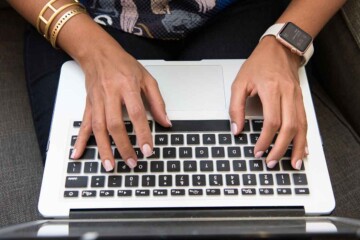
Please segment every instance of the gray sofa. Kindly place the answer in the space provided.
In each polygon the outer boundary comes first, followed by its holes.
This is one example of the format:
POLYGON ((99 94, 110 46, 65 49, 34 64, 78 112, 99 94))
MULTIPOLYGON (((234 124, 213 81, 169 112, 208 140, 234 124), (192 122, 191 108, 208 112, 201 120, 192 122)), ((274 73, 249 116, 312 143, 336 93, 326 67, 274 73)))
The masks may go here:
MULTIPOLYGON (((316 77, 320 81, 311 83, 314 103, 316 110, 336 199, 338 205, 345 206, 340 210, 336 209, 332 214, 344 216, 360 218, 360 203, 352 206, 347 206, 348 202, 360 202, 360 75, 360 1, 354 0, 348 2, 344 7, 330 22, 324 29, 317 39, 315 45, 316 53, 312 61, 316 77), (345 176, 341 181, 334 181, 339 174, 345 176), (351 180, 356 184, 350 185, 345 183, 351 180)), ((23 33, 26 22, 10 8, 6 4, 5 0, 0 0, 0 183, 1 187, 0 194, 0 226, 3 226, 33 220, 40 218, 36 208, 40 187, 43 167, 34 130, 24 77, 24 71, 22 54, 23 46, 23 33)))

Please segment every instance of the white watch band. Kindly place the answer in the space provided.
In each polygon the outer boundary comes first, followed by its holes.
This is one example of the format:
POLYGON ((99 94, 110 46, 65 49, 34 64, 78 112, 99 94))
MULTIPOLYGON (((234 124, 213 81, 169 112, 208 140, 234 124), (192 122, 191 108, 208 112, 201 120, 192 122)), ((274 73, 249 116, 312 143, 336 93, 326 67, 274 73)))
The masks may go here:
MULTIPOLYGON (((275 24, 269 27, 266 31, 261 37, 259 41, 261 41, 264 37, 268 35, 272 35, 276 37, 278 40, 278 36, 280 32, 286 23, 277 23, 279 24, 275 24)), ((314 49, 313 44, 311 41, 310 45, 304 53, 303 56, 302 56, 304 60, 303 59, 302 65, 306 65, 312 56, 314 52, 314 49)))

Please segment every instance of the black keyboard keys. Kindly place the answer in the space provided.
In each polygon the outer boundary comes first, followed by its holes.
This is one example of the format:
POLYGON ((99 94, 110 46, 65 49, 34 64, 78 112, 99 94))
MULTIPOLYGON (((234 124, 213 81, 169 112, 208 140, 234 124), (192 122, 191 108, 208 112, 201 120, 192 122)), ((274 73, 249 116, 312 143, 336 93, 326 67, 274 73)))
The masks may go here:
POLYGON ((188 134, 187 137, 187 144, 190 145, 195 145, 200 144, 200 138, 198 134, 188 134))
POLYGON ((180 166, 180 161, 168 161, 167 164, 167 171, 170 172, 180 172, 181 167, 180 166))
POLYGON ((154 187, 155 185, 155 175, 143 175, 142 178, 142 187, 154 187))
POLYGON ((184 172, 196 172, 197 170, 197 162, 195 161, 185 161, 184 160, 183 165, 184 172))
POLYGON ((180 148, 179 149, 179 157, 182 158, 192 158, 192 148, 190 147, 182 147, 180 148))
POLYGON ((164 172, 164 162, 162 161, 151 161, 150 165, 152 166, 150 168, 151 172, 164 172))
POLYGON ((121 187, 122 180, 122 176, 109 176, 108 179, 108 187, 121 187))
POLYGON ((250 171, 263 171, 263 164, 262 160, 250 160, 249 163, 250 167, 250 171))
POLYGON ((241 152, 240 147, 228 147, 227 150, 229 159, 230 158, 234 158, 241 157, 241 152))
POLYGON ((206 147, 196 147, 195 150, 196 158, 208 158, 209 156, 208 152, 208 148, 206 147))
POLYGON ((212 147, 211 150, 212 154, 212 158, 221 158, 225 157, 225 151, 223 147, 212 147))
POLYGON ((232 139, 231 134, 219 134, 218 139, 219 137, 219 144, 230 144, 232 143, 232 139))
POLYGON ((243 184, 246 185, 254 185, 258 184, 256 182, 256 175, 254 174, 243 174, 243 184))
POLYGON ((260 185, 272 185, 274 184, 273 179, 273 178, 272 174, 261 174, 259 175, 260 181, 260 185))
POLYGON ((215 134, 204 134, 203 137, 203 144, 214 144, 216 143, 215 134))
POLYGON ((211 161, 206 160, 202 160, 201 162, 200 160, 200 171, 209 172, 213 171, 213 162, 211 161))
POLYGON ((91 187, 97 188, 102 187, 104 187, 105 183, 105 176, 93 176, 91 179, 91 187))
POLYGON ((176 186, 189 186, 189 175, 176 175, 176 186))
POLYGON ((278 186, 279 185, 290 185, 290 179, 289 174, 276 174, 276 178, 278 186))
POLYGON ((217 170, 217 171, 221 172, 226 171, 230 171, 230 162, 227 160, 218 160, 217 162, 216 160, 217 170))
POLYGON ((246 171, 247 169, 245 160, 236 160, 232 161, 233 163, 233 170, 236 171, 246 171))
POLYGON ((226 185, 229 186, 238 186, 240 185, 240 181, 239 176, 238 174, 227 174, 226 177, 226 185))
POLYGON ((247 134, 240 134, 236 136, 235 137, 235 143, 238 144, 247 144, 248 142, 247 134))
POLYGON ((184 143, 184 136, 180 134, 172 134, 171 137, 171 144, 174 145, 183 145, 184 143))
POLYGON ((84 176, 72 176, 70 177, 66 177, 65 189, 66 188, 83 188, 87 187, 88 179, 88 177, 84 176))
POLYGON ((206 186, 206 176, 204 175, 193 175, 192 178, 193 186, 206 186))
POLYGON ((306 174, 294 173, 293 176, 294 184, 297 185, 307 185, 308 183, 307 184, 307 179, 306 174))
POLYGON ((159 186, 164 187, 171 187, 172 185, 172 175, 160 175, 159 178, 159 186))
POLYGON ((222 175, 220 174, 210 174, 209 177, 209 185, 212 186, 222 186, 223 184, 222 175))
POLYGON ((263 121, 262 119, 260 120, 261 119, 258 119, 250 121, 252 122, 253 131, 257 132, 261 132, 262 130, 263 125, 263 121))
POLYGON ((68 164, 67 173, 80 173, 81 171, 81 162, 69 162, 68 164))
POLYGON ((164 134, 160 135, 158 134, 156 135, 155 136, 155 144, 158 145, 167 145, 168 143, 168 136, 164 134))
POLYGON ((129 176, 125 176, 125 187, 138 187, 139 183, 139 176, 135 175, 131 175, 129 176))

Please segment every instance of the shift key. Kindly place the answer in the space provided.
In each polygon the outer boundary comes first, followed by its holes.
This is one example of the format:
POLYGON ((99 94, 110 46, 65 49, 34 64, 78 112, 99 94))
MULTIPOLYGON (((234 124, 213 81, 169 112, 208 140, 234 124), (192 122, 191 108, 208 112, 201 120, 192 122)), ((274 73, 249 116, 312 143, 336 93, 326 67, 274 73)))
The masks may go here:
POLYGON ((86 176, 72 176, 70 177, 66 177, 66 181, 65 188, 83 188, 87 187, 88 179, 88 177, 86 176))

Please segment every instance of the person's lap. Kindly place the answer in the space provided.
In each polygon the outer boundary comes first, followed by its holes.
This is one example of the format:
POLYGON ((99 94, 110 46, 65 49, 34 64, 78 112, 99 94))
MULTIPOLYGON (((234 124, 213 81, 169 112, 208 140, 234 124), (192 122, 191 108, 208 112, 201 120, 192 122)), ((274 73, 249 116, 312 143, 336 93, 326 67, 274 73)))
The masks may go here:
MULTIPOLYGON (((228 10, 216 17, 203 28, 181 41, 166 41, 146 39, 112 29, 105 28, 123 47, 127 51, 137 59, 195 60, 206 59, 232 59, 247 58, 256 46, 261 35, 267 27, 274 23, 286 6, 286 0, 274 6, 273 1, 239 1, 234 8, 228 10)), ((62 63, 70 59, 67 55, 60 51, 54 50, 36 31, 32 29, 27 32, 25 54, 26 76, 36 132, 43 158, 45 159, 45 153, 59 76, 62 63)), ((337 215, 351 216, 360 218, 359 210, 354 212, 345 206, 343 201, 341 206, 337 206, 337 215)), ((337 174, 333 168, 329 171, 335 174, 332 178, 332 183, 343 182, 347 173, 337 174)), ((357 204, 356 200, 360 200, 358 195, 345 198, 353 204, 357 204)), ((335 191, 336 199, 343 197, 343 193, 335 191)), ((327 155, 329 162, 334 160, 331 155, 327 155)), ((327 131, 323 134, 331 136, 331 132, 327 131)))

